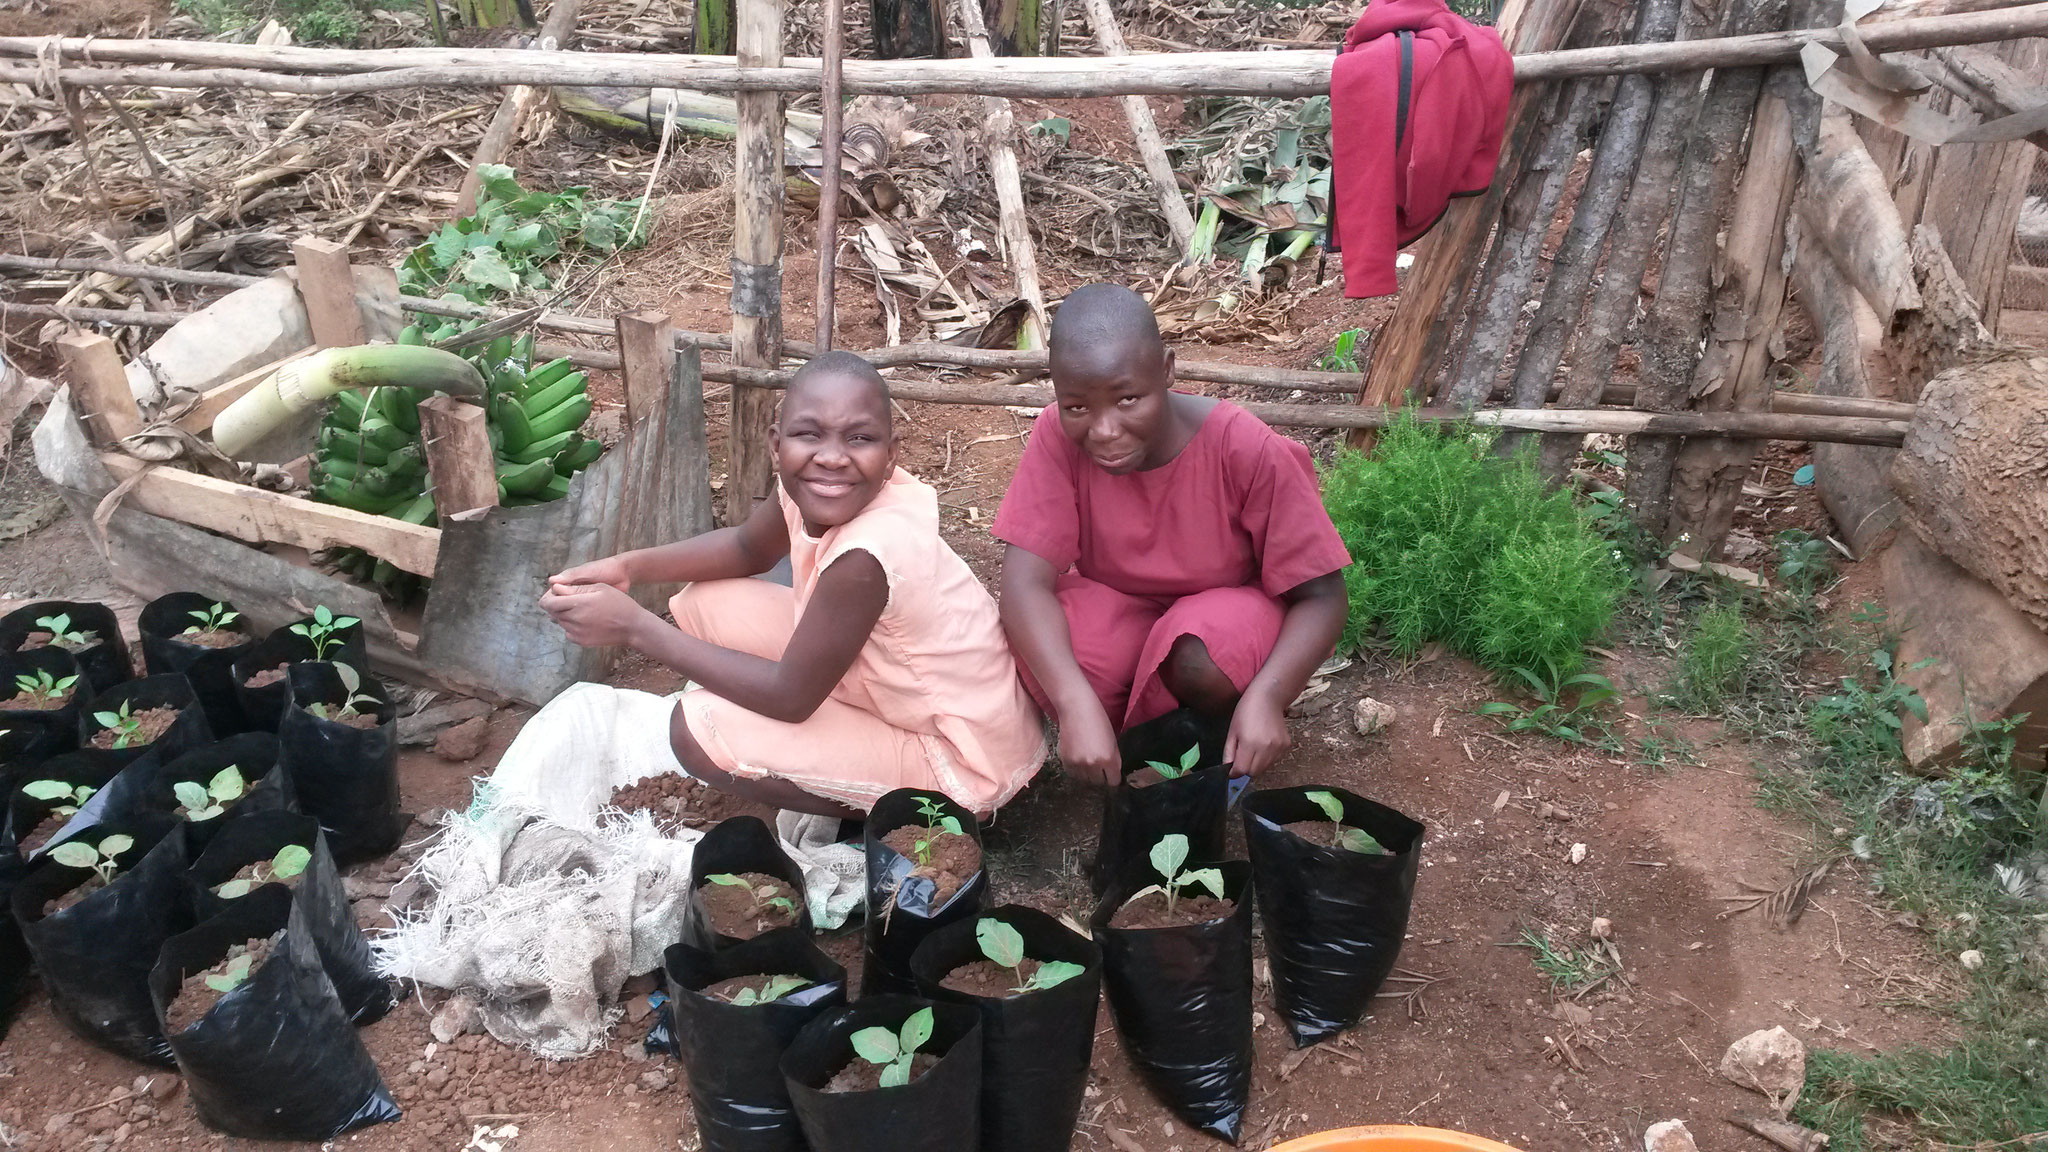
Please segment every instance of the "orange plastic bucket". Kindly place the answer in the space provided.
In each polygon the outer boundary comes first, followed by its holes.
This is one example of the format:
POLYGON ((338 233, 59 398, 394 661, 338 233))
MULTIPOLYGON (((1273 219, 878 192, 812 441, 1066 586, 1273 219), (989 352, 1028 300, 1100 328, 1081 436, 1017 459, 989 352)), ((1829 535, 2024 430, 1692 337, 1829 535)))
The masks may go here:
POLYGON ((1389 1125, 1354 1127, 1308 1135, 1274 1147, 1271 1152, 1519 1152, 1510 1146, 1477 1136, 1428 1127, 1389 1125))

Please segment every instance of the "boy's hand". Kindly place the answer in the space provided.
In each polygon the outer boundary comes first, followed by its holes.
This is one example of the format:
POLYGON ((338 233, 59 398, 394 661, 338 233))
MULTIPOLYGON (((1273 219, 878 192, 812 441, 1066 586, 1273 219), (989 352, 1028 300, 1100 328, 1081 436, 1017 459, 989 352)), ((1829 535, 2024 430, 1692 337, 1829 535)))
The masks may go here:
POLYGON ((576 566, 549 577, 550 586, 575 585, 608 585, 623 593, 631 590, 631 581, 622 557, 613 556, 576 566))
POLYGON ((1241 697, 1233 715, 1224 752, 1225 761, 1232 765, 1232 775, 1236 777, 1254 777, 1275 762, 1292 744, 1287 728, 1284 705, 1271 701, 1262 693, 1248 691, 1241 697))
POLYGON ((1113 727, 1099 705, 1091 698, 1088 707, 1076 707, 1060 717, 1058 750, 1064 770, 1084 783, 1112 787, 1121 780, 1121 756, 1113 727))
POLYGON ((540 605, 564 631, 573 643, 586 647, 600 647, 630 644, 635 632, 652 615, 619 588, 601 582, 582 584, 552 585, 539 601, 540 605))

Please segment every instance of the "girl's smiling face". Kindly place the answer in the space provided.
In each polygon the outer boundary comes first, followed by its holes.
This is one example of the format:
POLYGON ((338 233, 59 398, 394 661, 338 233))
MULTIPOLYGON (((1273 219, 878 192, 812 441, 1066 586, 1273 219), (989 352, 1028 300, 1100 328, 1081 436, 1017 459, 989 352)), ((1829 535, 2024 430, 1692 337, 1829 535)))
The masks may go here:
POLYGON ((885 396, 872 382, 847 375, 818 375, 805 380, 786 397, 779 420, 770 430, 770 445, 782 486, 801 514, 806 530, 814 535, 852 520, 877 496, 895 470, 896 446, 890 410, 885 396))

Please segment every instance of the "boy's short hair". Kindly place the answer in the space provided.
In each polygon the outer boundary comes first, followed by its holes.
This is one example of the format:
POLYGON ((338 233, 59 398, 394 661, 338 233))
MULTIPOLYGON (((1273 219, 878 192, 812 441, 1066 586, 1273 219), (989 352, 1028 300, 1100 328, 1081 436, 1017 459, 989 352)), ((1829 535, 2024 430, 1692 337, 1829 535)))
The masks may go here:
POLYGON ((1065 344, 1071 350, 1090 345, 1126 346, 1139 342, 1164 346, 1154 311, 1143 297, 1125 286, 1109 283, 1096 283, 1083 286, 1068 295, 1059 306, 1053 318, 1049 342, 1050 351, 1057 355, 1065 344))

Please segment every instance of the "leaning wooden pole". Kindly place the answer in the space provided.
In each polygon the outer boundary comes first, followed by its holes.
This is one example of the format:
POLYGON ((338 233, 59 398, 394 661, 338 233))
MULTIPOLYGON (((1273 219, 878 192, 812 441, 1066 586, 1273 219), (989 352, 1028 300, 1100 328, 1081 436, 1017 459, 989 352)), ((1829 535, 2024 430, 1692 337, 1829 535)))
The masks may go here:
MULTIPOLYGON (((735 148, 735 215, 732 266, 732 354, 736 366, 775 368, 782 358, 781 271, 783 250, 784 150, 783 96, 771 91, 742 91, 737 95, 738 121, 735 148)), ((726 523, 741 524, 770 489, 772 471, 767 448, 767 432, 778 407, 774 395, 746 389, 732 395, 727 445, 726 523)), ((782 61, 783 0, 737 0, 736 56, 739 67, 778 67, 782 61)))
MULTIPOLYGON (((989 156, 990 175, 997 195, 999 212, 998 231, 1019 297, 1025 300, 1031 311, 1019 329, 1018 346, 1022 348, 1044 347, 1049 325, 1025 203, 1023 199, 1020 170, 1012 140, 1015 132, 1014 119, 1009 100, 998 95, 983 98, 985 114, 983 133, 989 156)), ((957 8, 970 54, 978 61, 994 59, 978 0, 959 0, 957 8)))
POLYGON ((822 115, 820 193, 816 235, 817 271, 815 345, 822 351, 834 347, 834 329, 844 107, 841 92, 844 34, 843 0, 822 0, 824 78, 821 93, 822 115))
MULTIPOLYGON (((451 215, 457 217, 470 215, 475 211, 480 189, 479 168, 483 165, 500 163, 511 148, 515 138, 534 109, 550 98, 550 89, 529 85, 520 85, 509 91, 483 135, 458 191, 456 204, 451 215)), ((579 13, 581 0, 555 0, 532 48, 541 51, 554 51, 562 48, 568 43, 579 13)))
MULTIPOLYGON (((1144 96, 1124 96, 1121 101, 1141 158, 1155 188, 1163 214, 1182 260, 1188 257, 1195 226, 1194 219, 1167 154, 1149 103, 1144 96)), ((1086 0, 1086 9, 1098 45, 1106 57, 1128 56, 1128 49, 1110 0, 1086 0)))

